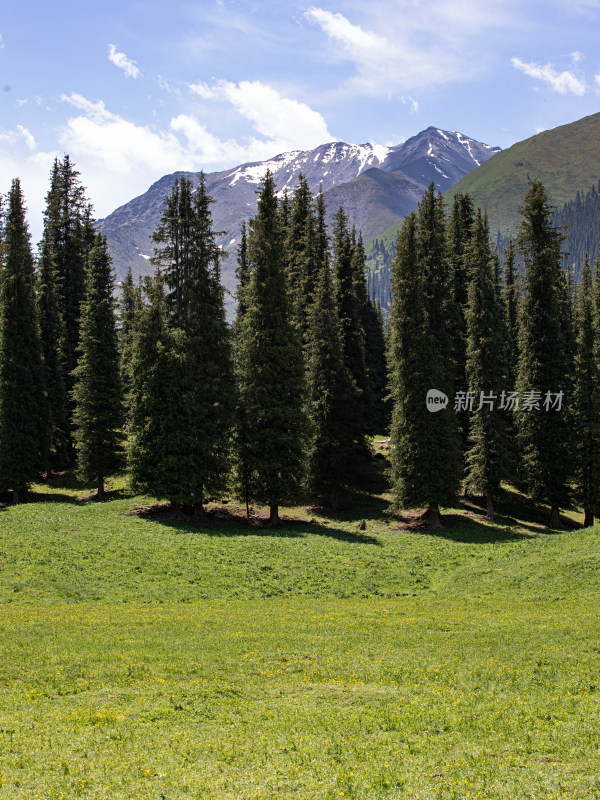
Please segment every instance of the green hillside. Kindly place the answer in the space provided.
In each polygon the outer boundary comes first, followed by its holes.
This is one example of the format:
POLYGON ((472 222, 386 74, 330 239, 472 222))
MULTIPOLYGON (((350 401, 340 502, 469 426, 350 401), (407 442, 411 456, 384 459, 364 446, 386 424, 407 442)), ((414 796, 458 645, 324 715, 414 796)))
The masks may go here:
POLYGON ((519 218, 519 207, 526 192, 528 177, 542 179, 552 201, 558 208, 575 197, 577 190, 587 192, 597 183, 600 176, 600 113, 583 118, 573 123, 542 132, 495 155, 482 165, 467 175, 444 194, 444 198, 450 203, 457 192, 470 193, 477 206, 487 209, 491 231, 500 230, 505 233, 515 229, 519 218))

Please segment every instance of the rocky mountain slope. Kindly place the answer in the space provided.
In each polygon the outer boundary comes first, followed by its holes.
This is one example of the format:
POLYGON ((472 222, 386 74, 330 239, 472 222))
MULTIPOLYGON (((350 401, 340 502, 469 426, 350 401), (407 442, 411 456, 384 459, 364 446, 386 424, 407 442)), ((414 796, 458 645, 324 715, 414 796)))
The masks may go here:
MULTIPOLYGON (((476 141, 458 132, 449 132, 430 127, 403 143, 392 147, 371 144, 355 145, 337 142, 322 145, 313 150, 283 153, 267 161, 246 164, 206 175, 207 190, 214 200, 212 210, 215 230, 223 231, 218 242, 228 251, 235 252, 241 222, 254 215, 260 181, 268 168, 272 171, 279 192, 294 190, 300 174, 304 173, 314 194, 323 186, 330 220, 342 204, 352 224, 361 229, 366 240, 372 238, 415 209, 425 187, 433 181, 443 193, 465 175, 497 153, 499 149, 476 141)), ((109 248, 118 276, 122 277, 130 265, 136 275, 151 273, 150 259, 153 253, 151 235, 158 223, 164 201, 177 177, 185 176, 197 186, 199 173, 179 172, 165 176, 151 186, 147 192, 117 209, 98 224, 108 240, 109 248)), ((223 264, 223 278, 226 288, 233 290, 235 261, 233 256, 223 264)))

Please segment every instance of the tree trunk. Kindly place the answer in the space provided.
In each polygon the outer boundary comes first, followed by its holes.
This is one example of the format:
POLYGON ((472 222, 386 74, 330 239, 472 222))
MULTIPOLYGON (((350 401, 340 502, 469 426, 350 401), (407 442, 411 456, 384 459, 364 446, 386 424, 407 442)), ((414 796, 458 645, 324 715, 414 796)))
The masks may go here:
POLYGON ((18 489, 14 489, 13 492, 13 504, 15 505, 19 504, 20 500, 20 490, 18 489))
POLYGON ((584 520, 583 527, 592 527, 594 524, 594 516, 593 512, 588 509, 584 509, 584 520))
POLYGON ((175 501, 171 501, 171 512, 174 516, 178 516, 180 512, 181 508, 180 503, 175 501))
POLYGON ((97 499, 102 499, 105 497, 104 484, 104 479, 102 476, 98 477, 97 492, 97 499))
POLYGON ((278 509, 279 509, 278 504, 270 504, 270 515, 268 523, 268 527, 275 528, 280 527, 281 523, 279 516, 278 509))
POLYGON ((329 500, 331 511, 334 512, 338 511, 339 507, 339 489, 336 487, 330 491, 329 496, 329 500))
POLYGON ((552 506, 551 509, 550 516, 549 527, 556 530, 564 530, 564 526, 560 517, 559 506, 552 506))
POLYGON ((486 518, 492 521, 495 521, 495 517, 493 501, 493 496, 491 493, 486 496, 487 509, 486 518))
POLYGON ((445 526, 442 523, 438 506, 429 506, 426 513, 425 518, 428 524, 428 527, 433 530, 437 530, 444 529, 445 526))

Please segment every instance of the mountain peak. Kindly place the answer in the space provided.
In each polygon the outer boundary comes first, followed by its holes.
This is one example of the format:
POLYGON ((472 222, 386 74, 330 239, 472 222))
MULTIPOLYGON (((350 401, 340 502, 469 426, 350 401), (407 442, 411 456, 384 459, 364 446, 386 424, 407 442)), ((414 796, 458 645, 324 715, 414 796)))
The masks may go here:
MULTIPOLYGON (((341 141, 328 142, 308 151, 297 150, 278 154, 265 161, 244 163, 226 170, 205 175, 207 193, 215 200, 212 211, 215 229, 227 231, 218 242, 226 250, 233 251, 242 222, 255 214, 257 201, 257 187, 268 169, 272 172, 279 193, 296 189, 300 173, 304 175, 313 194, 323 188, 330 222, 340 204, 344 206, 352 224, 361 229, 366 240, 378 235, 396 221, 415 209, 424 189, 433 181, 441 191, 445 191, 497 150, 456 132, 448 132, 431 126, 401 144, 389 147, 372 143, 354 144, 341 141)), ((153 247, 151 236, 159 221, 164 201, 177 177, 185 176, 197 185, 200 173, 178 172, 163 177, 152 185, 147 192, 121 207, 98 224, 108 239, 109 248, 118 275, 123 276, 130 265, 137 275, 149 273, 149 260, 153 247)), ((233 289, 235 265, 230 258, 224 265, 223 278, 226 288, 233 289)))

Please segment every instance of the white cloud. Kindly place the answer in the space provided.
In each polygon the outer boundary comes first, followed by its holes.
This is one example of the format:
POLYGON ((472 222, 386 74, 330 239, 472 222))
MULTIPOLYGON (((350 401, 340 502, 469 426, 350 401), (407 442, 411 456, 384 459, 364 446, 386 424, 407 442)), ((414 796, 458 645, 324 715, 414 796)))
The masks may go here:
POLYGON ((36 149, 36 143, 35 139, 29 130, 25 127, 21 125, 17 125, 14 131, 0 130, 0 142, 12 145, 17 144, 19 140, 23 140, 27 147, 32 151, 36 149))
POLYGON ((34 137, 29 130, 25 127, 21 125, 16 126, 18 132, 25 142, 27 146, 30 150, 36 150, 36 142, 34 137))
POLYGON ((353 24, 340 13, 333 13, 313 6, 305 13, 306 17, 316 22, 327 34, 331 38, 339 41, 347 47, 367 51, 372 51, 382 47, 387 49, 388 43, 384 38, 353 24))
POLYGON ((597 86, 600 88, 600 73, 599 73, 594 76, 594 80, 597 86))
POLYGON ((190 85, 191 90, 203 99, 218 99, 227 101, 246 119, 250 122, 254 130, 266 137, 273 147, 281 148, 271 153, 295 149, 310 149, 333 139, 323 116, 304 103, 285 97, 272 87, 259 81, 242 81, 238 84, 226 81, 220 81, 211 87, 201 82, 190 85))
POLYGON ((584 60, 585 57, 584 54, 579 51, 575 51, 570 54, 570 56, 573 63, 573 64, 577 64, 584 60))
POLYGON ((109 60, 124 72, 126 77, 138 78, 140 74, 140 71, 135 62, 128 58, 124 53, 117 51, 115 44, 109 44, 109 60))
POLYGON ((136 195, 146 191, 150 183, 166 174, 179 170, 191 171, 225 169, 244 162, 265 160, 287 150, 312 147, 332 138, 322 117, 304 104, 283 97, 277 92, 264 84, 244 82, 240 84, 221 82, 214 87, 216 97, 234 108, 249 121, 254 132, 242 139, 220 138, 212 132, 193 114, 180 114, 171 119, 166 129, 138 125, 109 110, 102 100, 92 101, 79 94, 64 95, 62 99, 76 110, 63 127, 59 140, 61 152, 68 152, 76 163, 98 216, 104 216, 136 195))
POLYGON ((511 60, 512 65, 528 76, 545 82, 549 84, 553 90, 560 94, 565 95, 571 93, 582 97, 586 91, 586 85, 585 80, 578 77, 573 73, 567 70, 559 73, 551 64, 541 65, 531 62, 523 62, 520 58, 513 57, 511 60))
POLYGON ((194 84, 190 84, 190 88, 192 91, 203 99, 212 99, 217 98, 219 94, 217 90, 211 87, 204 82, 200 81, 194 84))
POLYGON ((5 47, 5 43, 2 34, 0 34, 0 49, 2 49, 5 47))
POLYGON ((485 68, 490 48, 486 46, 486 35, 502 27, 510 29, 513 0, 499 0, 491 6, 475 0, 397 0, 391 13, 390 4, 381 0, 371 0, 361 10, 361 24, 350 21, 345 15, 314 6, 305 11, 305 18, 320 27, 333 44, 329 52, 324 48, 324 58, 338 57, 355 64, 356 74, 345 84, 348 92, 384 95, 410 93, 433 86, 442 86, 454 81, 472 78, 485 68))

